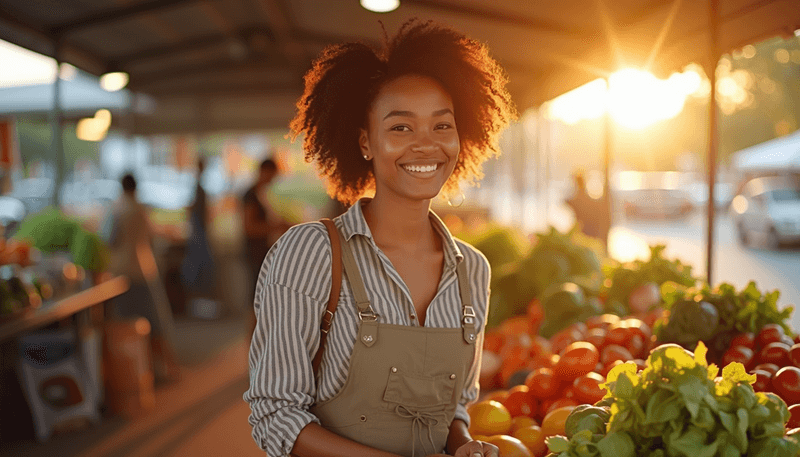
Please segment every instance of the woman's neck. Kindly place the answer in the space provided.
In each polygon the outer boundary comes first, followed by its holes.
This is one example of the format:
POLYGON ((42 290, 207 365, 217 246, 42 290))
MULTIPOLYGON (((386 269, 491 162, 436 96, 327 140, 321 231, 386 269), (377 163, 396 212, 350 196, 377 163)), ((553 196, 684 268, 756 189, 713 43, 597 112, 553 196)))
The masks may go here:
POLYGON ((373 199, 365 203, 362 207, 362 212, 377 245, 384 249, 407 249, 412 246, 430 249, 435 241, 435 235, 429 218, 430 200, 425 200, 417 202, 402 201, 395 201, 376 195, 373 199))

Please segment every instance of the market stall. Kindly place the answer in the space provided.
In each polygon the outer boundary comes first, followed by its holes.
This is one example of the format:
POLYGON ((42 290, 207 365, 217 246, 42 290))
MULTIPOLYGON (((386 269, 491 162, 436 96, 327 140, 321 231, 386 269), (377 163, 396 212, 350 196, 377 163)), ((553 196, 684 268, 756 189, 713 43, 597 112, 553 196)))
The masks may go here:
POLYGON ((794 307, 778 308, 779 291, 760 291, 753 282, 740 290, 726 283, 711 287, 680 259, 665 258, 663 246, 652 246, 650 259, 623 263, 604 257, 602 247, 576 230, 563 234, 554 229, 526 241, 511 229, 498 227, 476 234, 471 242, 483 249, 493 267, 492 304, 485 337, 481 377, 482 399, 470 407, 472 435, 499 446, 504 457, 541 457, 550 452, 561 457, 656 456, 795 456, 800 455, 800 339, 789 326, 794 307))

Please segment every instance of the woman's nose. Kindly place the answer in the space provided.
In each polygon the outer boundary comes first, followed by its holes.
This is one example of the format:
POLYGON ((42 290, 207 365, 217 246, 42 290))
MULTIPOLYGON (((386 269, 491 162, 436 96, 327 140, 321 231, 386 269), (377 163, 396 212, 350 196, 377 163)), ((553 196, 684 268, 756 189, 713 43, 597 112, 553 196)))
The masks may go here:
POLYGON ((415 144, 412 146, 412 150, 423 152, 434 152, 438 147, 435 142, 430 132, 422 131, 417 134, 417 136, 415 140, 415 144))

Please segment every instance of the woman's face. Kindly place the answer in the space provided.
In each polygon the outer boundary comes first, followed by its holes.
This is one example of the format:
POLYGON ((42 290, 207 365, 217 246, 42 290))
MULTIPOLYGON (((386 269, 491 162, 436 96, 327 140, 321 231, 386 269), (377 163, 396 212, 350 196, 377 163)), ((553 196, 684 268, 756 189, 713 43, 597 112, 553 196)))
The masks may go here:
POLYGON ((362 153, 371 158, 376 182, 376 197, 381 194, 391 194, 395 197, 413 200, 432 199, 438 194, 454 169, 460 148, 459 138, 455 122, 453 102, 450 96, 436 80, 427 77, 415 75, 405 75, 386 83, 375 98, 368 116, 368 128, 361 131, 360 144, 362 153))

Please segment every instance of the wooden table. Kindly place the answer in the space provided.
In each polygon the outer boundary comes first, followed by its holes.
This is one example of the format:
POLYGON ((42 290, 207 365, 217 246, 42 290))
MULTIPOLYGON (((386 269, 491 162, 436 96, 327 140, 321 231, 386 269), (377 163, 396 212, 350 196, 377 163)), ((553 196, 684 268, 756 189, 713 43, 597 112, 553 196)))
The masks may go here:
POLYGON ((0 342, 23 333, 43 327, 71 316, 106 301, 127 291, 130 283, 125 276, 119 276, 102 283, 56 301, 43 303, 41 307, 32 312, 11 320, 0 325, 0 342))

